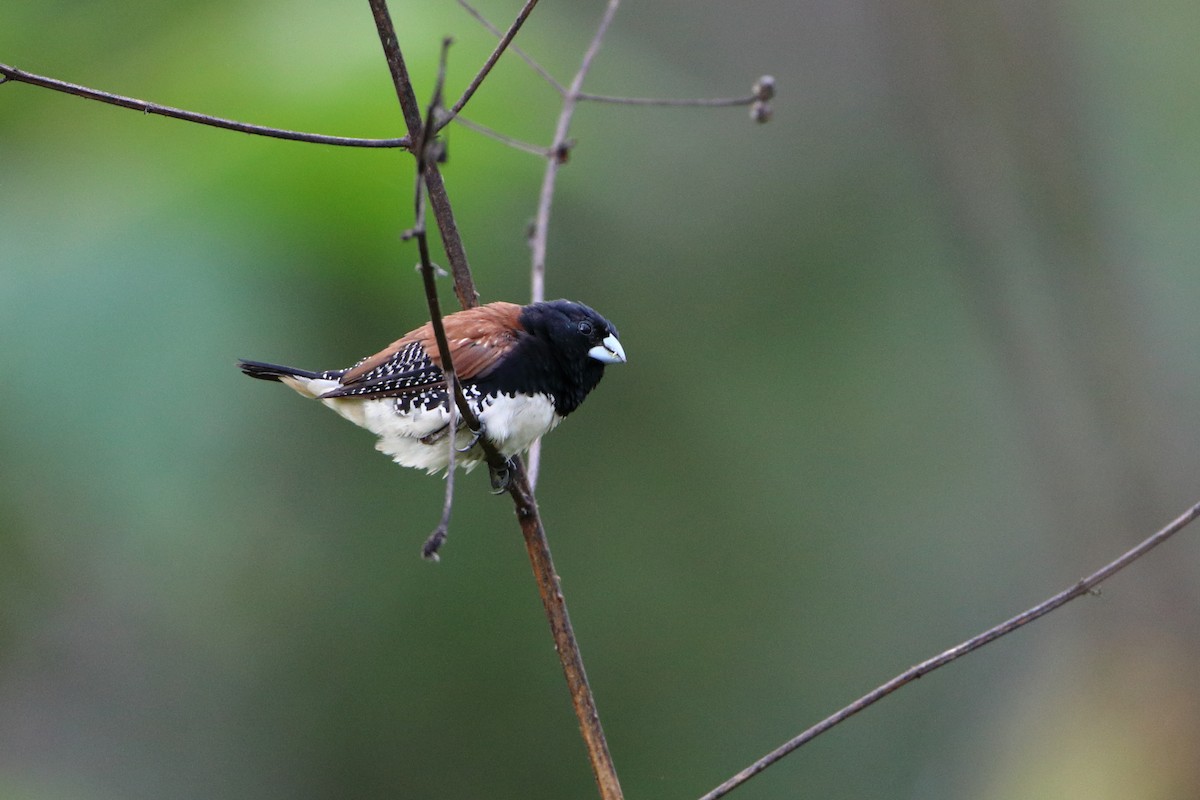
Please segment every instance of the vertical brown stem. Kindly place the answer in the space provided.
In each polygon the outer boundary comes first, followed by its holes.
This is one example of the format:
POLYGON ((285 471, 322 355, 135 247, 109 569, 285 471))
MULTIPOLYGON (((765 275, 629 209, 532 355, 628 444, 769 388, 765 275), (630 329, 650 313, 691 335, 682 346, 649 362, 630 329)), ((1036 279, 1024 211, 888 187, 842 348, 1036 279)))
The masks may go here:
MULTIPOLYGON (((575 638, 534 495, 520 459, 515 458, 509 487, 560 660, 602 800, 624 800, 586 676, 581 655, 575 638)), ((464 308, 478 305, 478 297, 442 178, 435 162, 431 160, 423 166, 426 189, 451 264, 457 295, 464 308)), ((367 0, 371 8, 411 139, 418 154, 424 151, 424 123, 385 0, 367 0)))
POLYGON ((523 464, 517 463, 509 490, 513 500, 533 570, 558 652, 573 704, 602 800, 622 800, 623 795, 595 704, 579 649, 575 638, 557 573, 555 569, 533 491, 530 487, 523 464))

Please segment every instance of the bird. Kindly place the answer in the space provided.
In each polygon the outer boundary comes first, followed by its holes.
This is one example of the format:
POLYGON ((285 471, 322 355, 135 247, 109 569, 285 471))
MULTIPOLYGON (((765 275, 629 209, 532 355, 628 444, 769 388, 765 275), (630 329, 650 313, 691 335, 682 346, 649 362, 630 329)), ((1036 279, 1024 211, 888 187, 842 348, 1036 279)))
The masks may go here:
MULTIPOLYGON (((616 327, 586 304, 562 299, 520 305, 508 302, 494 302, 449 314, 442 319, 454 369, 466 400, 483 428, 478 432, 469 431, 457 414, 454 436, 455 464, 469 471, 487 458, 478 438, 484 435, 508 463, 576 410, 603 377, 605 366, 627 361, 616 327)), ((353 423, 378 435, 375 447, 401 465, 433 473, 450 470, 448 391, 432 323, 425 324, 349 368, 315 372, 259 361, 239 360, 238 367, 249 377, 283 383, 305 397, 314 398, 353 423)), ((509 474, 506 468, 492 469, 491 478, 495 491, 506 489, 509 474)))

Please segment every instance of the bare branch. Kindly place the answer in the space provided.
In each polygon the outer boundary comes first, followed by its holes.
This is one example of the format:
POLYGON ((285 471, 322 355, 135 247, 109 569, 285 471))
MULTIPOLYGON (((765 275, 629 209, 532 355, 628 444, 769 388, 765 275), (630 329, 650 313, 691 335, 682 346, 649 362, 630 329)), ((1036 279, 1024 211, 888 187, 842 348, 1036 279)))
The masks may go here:
MULTIPOLYGON (((441 66, 435 91, 424 121, 418 131, 410 131, 410 136, 417 142, 412 151, 416 158, 415 226, 407 235, 417 240, 420 257, 420 265, 432 327, 439 353, 440 367, 446 380, 447 402, 456 404, 465 423, 475 436, 494 472, 508 471, 507 461, 487 438, 482 436, 482 425, 466 398, 458 381, 453 363, 452 354, 445 331, 436 284, 436 275, 429 249, 425 226, 425 208, 424 203, 430 166, 436 164, 436 137, 432 134, 432 122, 441 107, 445 56, 451 40, 447 38, 443 42, 441 66)), ((453 448, 456 431, 450 428, 449 435, 453 448)), ((403 61, 397 45, 397 56, 402 67, 403 61)))
MULTIPOLYGON (((565 155, 569 150, 568 133, 583 83, 618 8, 620 0, 609 0, 596 31, 564 96, 550 151, 555 157, 548 158, 542 184, 534 223, 529 240, 532 255, 531 274, 531 297, 534 302, 545 300, 545 265, 550 213, 559 168, 565 161, 565 155)), ((530 484, 535 487, 540 469, 541 440, 530 448, 530 484)))
POLYGON ((551 152, 547 149, 510 137, 484 125, 471 121, 458 114, 453 121, 460 125, 518 150, 542 157, 548 157, 551 152))
POLYGON ((623 795, 587 678, 581 654, 573 632, 557 572, 555 568, 532 488, 521 462, 517 458, 509 491, 512 496, 541 598, 545 608, 562 666, 602 800, 623 800, 623 795))
POLYGON ((1173 521, 1113 561, 1059 593, 1028 610, 977 635, 944 652, 910 668, 774 750, 700 798, 700 800, 717 800, 811 740, 907 684, 1044 616, 1078 597, 1091 593, 1098 585, 1129 565, 1200 517, 1200 503, 1196 503, 1173 521))
MULTIPOLYGON (((548 83, 561 95, 566 93, 565 87, 560 83, 544 68, 534 59, 523 50, 515 45, 510 45, 509 49, 521 58, 541 77, 548 83)), ((466 0, 458 0, 459 4, 473 17, 485 27, 489 32, 498 37, 502 35, 501 31, 488 20, 466 0)))
MULTIPOLYGON (((439 551, 448 536, 450 519, 452 514, 457 450, 455 433, 458 424, 456 403, 447 403, 448 420, 447 425, 447 445, 449 449, 448 465, 445 477, 446 485, 442 511, 438 524, 427 538, 422 547, 422 555, 426 560, 436 561, 440 560, 439 551)), ((458 393, 459 387, 455 385, 454 394, 458 393)))
MULTIPOLYGON (((433 156, 436 160, 436 143, 427 136, 435 116, 441 107, 447 57, 451 39, 447 38, 443 41, 433 96, 426 113, 422 136, 415 151, 416 160, 414 203, 414 227, 411 233, 417 239, 420 256, 420 267, 430 312, 431 320, 439 346, 446 391, 448 461, 444 502, 440 521, 422 547, 422 554, 426 559, 438 561, 438 552, 448 535, 453 504, 456 461, 458 420, 456 412, 461 402, 469 415, 470 411, 456 374, 446 338, 436 290, 436 273, 430 254, 426 229, 426 194, 424 182, 424 165, 433 156)), ((478 440, 480 431, 479 421, 471 416, 475 423, 471 428, 478 440)), ((484 443, 485 452, 492 456, 484 443)))
POLYGON ((444 128, 466 105, 490 72, 518 32, 539 0, 527 0, 511 25, 462 95, 449 110, 448 116, 439 123, 437 130, 444 128))
POLYGON ((353 147, 382 148, 408 148, 411 140, 407 137, 383 139, 344 137, 279 129, 221 118, 110 93, 32 73, 0 63, 0 73, 5 79, 24 83, 151 114, 174 118, 209 126, 269 137, 302 142, 353 147))
POLYGON ((645 106, 694 107, 728 107, 750 105, 758 99, 753 95, 736 98, 658 98, 622 97, 582 93, 576 96, 578 100, 583 101, 602 103, 645 106))
MULTIPOLYGON (((458 452, 456 432, 458 427, 457 402, 446 402, 448 418, 446 425, 447 435, 448 459, 445 477, 446 484, 442 511, 438 524, 427 538, 422 547, 422 556, 429 561, 440 561, 439 551, 448 536, 454 498, 456 462, 458 452)), ((451 382, 453 389, 449 391, 447 396, 457 396, 461 391, 456 375, 451 375, 446 378, 451 382)))
POLYGON ((749 96, 738 98, 701 98, 697 99, 677 98, 650 98, 620 97, 582 93, 577 95, 578 100, 603 103, 648 106, 701 107, 727 107, 751 105, 751 118, 760 123, 768 122, 772 115, 771 101, 775 95, 775 79, 769 75, 763 75, 755 82, 749 96))

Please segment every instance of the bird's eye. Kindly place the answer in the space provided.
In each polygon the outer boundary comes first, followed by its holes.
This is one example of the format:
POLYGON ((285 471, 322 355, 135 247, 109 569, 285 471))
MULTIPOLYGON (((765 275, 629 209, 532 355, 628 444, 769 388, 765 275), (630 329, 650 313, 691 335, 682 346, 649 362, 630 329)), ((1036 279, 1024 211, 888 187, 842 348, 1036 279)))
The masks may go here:
POLYGON ((579 332, 585 336, 590 336, 593 332, 593 327, 592 323, 586 320, 584 320, 579 322, 577 327, 579 332))

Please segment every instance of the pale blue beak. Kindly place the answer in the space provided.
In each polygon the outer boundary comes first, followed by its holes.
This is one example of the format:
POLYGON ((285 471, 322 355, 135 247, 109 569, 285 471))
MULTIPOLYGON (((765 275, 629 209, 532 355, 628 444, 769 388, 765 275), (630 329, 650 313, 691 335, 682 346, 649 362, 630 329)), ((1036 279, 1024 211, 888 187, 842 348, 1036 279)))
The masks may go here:
POLYGON ((593 347, 588 351, 588 356, 605 364, 625 363, 627 359, 623 348, 616 336, 610 334, 600 344, 593 347))

